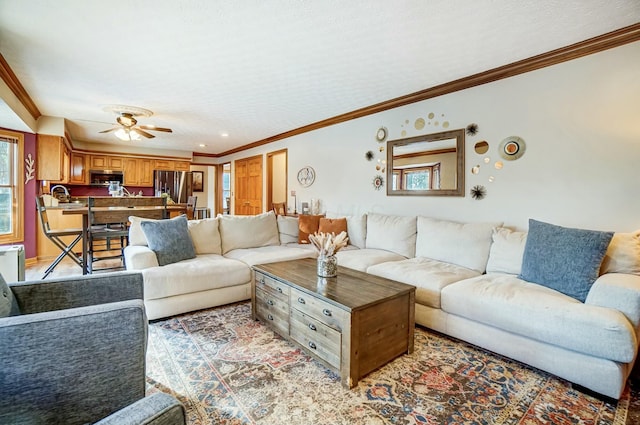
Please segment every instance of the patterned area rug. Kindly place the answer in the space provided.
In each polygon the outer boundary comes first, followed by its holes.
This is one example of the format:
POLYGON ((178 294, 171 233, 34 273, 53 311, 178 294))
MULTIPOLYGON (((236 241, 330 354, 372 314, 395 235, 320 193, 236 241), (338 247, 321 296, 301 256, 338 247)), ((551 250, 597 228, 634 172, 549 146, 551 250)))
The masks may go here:
POLYGON ((290 425, 387 424, 564 424, 623 425, 640 423, 637 390, 628 385, 620 401, 604 400, 574 388, 567 382, 499 356, 419 327, 415 330, 415 352, 399 358, 361 380, 352 391, 342 388, 338 376, 260 323, 250 319, 250 303, 240 303, 180 316, 150 324, 147 372, 148 393, 163 391, 174 395, 186 406, 189 424, 286 424, 290 425))

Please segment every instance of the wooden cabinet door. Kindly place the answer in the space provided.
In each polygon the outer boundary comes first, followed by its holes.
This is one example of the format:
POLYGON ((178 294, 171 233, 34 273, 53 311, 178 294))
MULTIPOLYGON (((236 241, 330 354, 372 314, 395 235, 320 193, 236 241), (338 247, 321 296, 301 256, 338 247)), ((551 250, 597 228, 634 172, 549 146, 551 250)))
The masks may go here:
POLYGON ((121 157, 109 156, 107 158, 107 162, 108 166, 107 169, 112 170, 124 170, 124 164, 125 158, 121 157))
POLYGON ((164 170, 173 171, 174 169, 174 161, 168 160, 160 160, 156 159, 155 161, 154 159, 154 170, 164 170))
POLYGON ((65 147, 63 139, 59 136, 37 134, 37 155, 38 165, 36 169, 37 180, 45 180, 59 182, 64 179, 63 169, 64 165, 64 151, 65 147))
POLYGON ((190 171, 190 162, 186 161, 174 161, 174 170, 177 171, 190 171))
POLYGON ((235 197, 234 202, 236 215, 255 215, 262 212, 262 184, 263 180, 262 175, 262 155, 252 157, 235 161, 235 197))
POLYGON ((138 165, 138 159, 132 158, 125 158, 123 162, 124 169, 123 174, 124 172, 123 181, 125 186, 127 185, 136 186, 139 184, 138 165))
POLYGON ((145 187, 153 187, 153 164, 152 160, 148 159, 138 159, 138 185, 145 187))
POLYGON ((91 155, 90 160, 90 169, 95 170, 105 170, 108 168, 107 165, 107 157, 102 155, 91 155))
POLYGON ((88 176, 86 164, 86 155, 81 153, 72 152, 70 159, 70 170, 69 183, 72 184, 84 185, 88 184, 88 176))

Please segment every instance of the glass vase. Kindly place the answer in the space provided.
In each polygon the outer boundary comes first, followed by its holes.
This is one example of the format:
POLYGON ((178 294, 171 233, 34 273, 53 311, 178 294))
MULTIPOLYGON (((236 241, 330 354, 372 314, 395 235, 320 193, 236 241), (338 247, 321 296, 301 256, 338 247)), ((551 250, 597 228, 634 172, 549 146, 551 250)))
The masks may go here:
POLYGON ((337 276, 337 257, 334 255, 330 256, 326 256, 320 255, 317 259, 317 275, 321 277, 333 277, 337 276))

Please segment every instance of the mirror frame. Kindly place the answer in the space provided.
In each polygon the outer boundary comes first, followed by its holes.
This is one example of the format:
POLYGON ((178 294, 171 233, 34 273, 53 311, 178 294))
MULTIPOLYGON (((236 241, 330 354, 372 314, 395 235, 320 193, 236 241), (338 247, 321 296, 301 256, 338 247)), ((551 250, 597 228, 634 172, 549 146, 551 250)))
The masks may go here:
POLYGON ((408 138, 392 140, 387 142, 387 161, 386 165, 387 177, 387 196, 465 196, 465 133, 464 129, 458 129, 443 132, 424 135, 408 138), (456 189, 432 190, 393 190, 391 184, 393 176, 393 147, 400 146, 418 142, 433 142, 447 139, 456 139, 456 152, 457 156, 456 161, 457 165, 456 174, 456 189))

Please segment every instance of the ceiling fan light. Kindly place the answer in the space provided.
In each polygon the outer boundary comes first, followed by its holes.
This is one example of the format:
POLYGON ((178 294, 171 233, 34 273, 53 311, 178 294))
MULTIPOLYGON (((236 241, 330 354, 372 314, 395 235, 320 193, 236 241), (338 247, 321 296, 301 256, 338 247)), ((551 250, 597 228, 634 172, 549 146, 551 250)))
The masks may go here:
POLYGON ((120 129, 119 129, 114 133, 116 137, 123 141, 134 141, 141 140, 141 135, 134 130, 131 130, 126 128, 122 128, 120 129))

